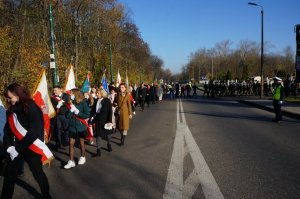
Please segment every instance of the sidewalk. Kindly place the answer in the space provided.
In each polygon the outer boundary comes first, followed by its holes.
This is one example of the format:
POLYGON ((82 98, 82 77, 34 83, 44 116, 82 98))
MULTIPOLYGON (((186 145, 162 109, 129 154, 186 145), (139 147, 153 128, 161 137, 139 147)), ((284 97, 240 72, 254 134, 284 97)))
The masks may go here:
MULTIPOLYGON (((242 100, 238 100, 238 102, 259 108, 267 111, 274 112, 272 101, 273 100, 267 99, 240 99, 242 100)), ((282 109, 282 111, 283 115, 289 117, 300 120, 300 104, 288 102, 283 102, 282 109)))

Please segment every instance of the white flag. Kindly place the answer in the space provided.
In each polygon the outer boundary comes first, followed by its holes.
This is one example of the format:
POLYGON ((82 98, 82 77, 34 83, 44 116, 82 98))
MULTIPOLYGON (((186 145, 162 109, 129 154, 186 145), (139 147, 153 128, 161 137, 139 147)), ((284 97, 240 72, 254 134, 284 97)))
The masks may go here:
POLYGON ((76 88, 75 83, 75 75, 74 70, 72 65, 70 65, 68 69, 67 76, 66 75, 66 80, 64 88, 64 92, 69 93, 70 93, 71 89, 76 88))
POLYGON ((127 69, 126 71, 125 83, 127 88, 128 90, 129 88, 129 82, 127 73, 127 69))
POLYGON ((121 84, 121 77, 119 71, 118 72, 116 84, 116 88, 117 87, 121 84))

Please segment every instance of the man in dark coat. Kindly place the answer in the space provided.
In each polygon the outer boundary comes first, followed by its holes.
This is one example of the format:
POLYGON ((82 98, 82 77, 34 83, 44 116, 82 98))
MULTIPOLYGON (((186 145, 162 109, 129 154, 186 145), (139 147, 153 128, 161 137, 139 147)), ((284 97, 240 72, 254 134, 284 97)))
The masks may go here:
POLYGON ((143 82, 138 89, 138 99, 141 109, 142 113, 144 110, 145 100, 147 92, 147 88, 145 86, 143 82))
POLYGON ((63 93, 60 86, 55 86, 53 90, 54 94, 51 98, 51 101, 53 105, 56 110, 56 116, 53 121, 54 121, 54 127, 56 139, 56 148, 60 148, 62 144, 67 145, 68 145, 69 141, 68 132, 68 128, 69 122, 66 116, 68 109, 66 105, 66 104, 69 100, 69 95, 65 93, 63 93), (64 140, 62 142, 62 138, 63 136, 64 140))

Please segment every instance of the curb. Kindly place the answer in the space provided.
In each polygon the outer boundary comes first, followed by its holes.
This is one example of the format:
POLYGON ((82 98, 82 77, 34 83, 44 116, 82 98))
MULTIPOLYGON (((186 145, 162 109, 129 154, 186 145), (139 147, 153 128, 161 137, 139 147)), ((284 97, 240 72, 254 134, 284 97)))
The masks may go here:
MULTIPOLYGON (((244 104, 252 106, 266 111, 273 112, 274 112, 273 108, 268 107, 247 101, 242 100, 238 100, 238 102, 244 104)), ((283 116, 285 116, 295 119, 300 120, 300 114, 294 113, 284 110, 282 112, 283 116)))

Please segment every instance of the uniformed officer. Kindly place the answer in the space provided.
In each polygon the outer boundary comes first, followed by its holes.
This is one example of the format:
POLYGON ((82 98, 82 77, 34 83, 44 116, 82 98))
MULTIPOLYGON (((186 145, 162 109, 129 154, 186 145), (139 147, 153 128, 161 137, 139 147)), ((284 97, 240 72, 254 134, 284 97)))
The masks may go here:
POLYGON ((281 83, 282 81, 283 80, 278 77, 276 77, 272 79, 274 79, 274 83, 273 100, 273 104, 275 115, 275 119, 273 119, 273 122, 280 122, 278 121, 282 120, 281 106, 282 106, 284 95, 284 89, 281 83))

